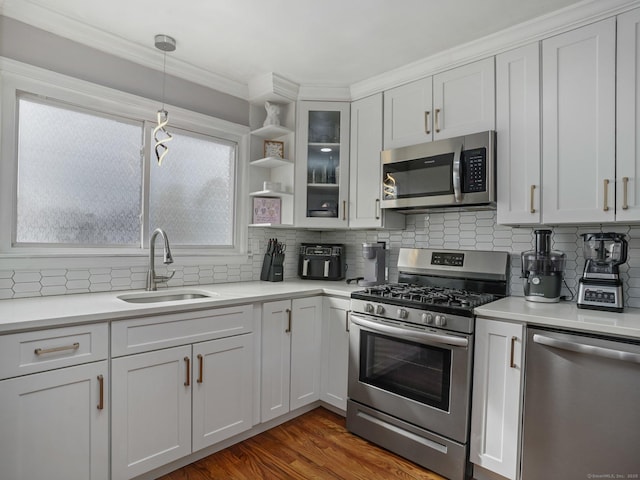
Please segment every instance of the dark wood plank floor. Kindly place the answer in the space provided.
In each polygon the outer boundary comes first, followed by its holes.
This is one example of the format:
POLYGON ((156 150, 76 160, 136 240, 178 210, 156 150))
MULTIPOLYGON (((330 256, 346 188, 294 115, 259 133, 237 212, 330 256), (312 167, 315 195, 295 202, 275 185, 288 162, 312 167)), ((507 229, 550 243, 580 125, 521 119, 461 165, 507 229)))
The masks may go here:
POLYGON ((319 479, 369 480, 386 479, 423 480, 445 480, 439 476, 347 432, 344 418, 323 408, 318 408, 288 422, 164 476, 161 480, 219 480, 296 479, 302 480, 319 479))

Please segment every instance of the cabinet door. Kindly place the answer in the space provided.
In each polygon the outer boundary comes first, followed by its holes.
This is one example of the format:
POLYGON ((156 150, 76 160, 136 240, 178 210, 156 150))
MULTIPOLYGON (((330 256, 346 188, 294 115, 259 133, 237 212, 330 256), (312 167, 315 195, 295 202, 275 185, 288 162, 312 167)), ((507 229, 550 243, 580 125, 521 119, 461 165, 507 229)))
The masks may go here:
POLYGON ((288 412, 289 408, 290 379, 291 327, 290 321, 292 321, 291 302, 287 300, 264 303, 262 309, 262 339, 261 352, 262 356, 261 389, 261 421, 265 422, 288 412))
POLYGON ((291 411, 320 399, 320 389, 321 353, 320 348, 321 338, 322 296, 297 299, 292 300, 291 362, 291 411))
POLYGON ((346 411, 347 395, 349 332, 348 329, 350 300, 325 297, 323 304, 322 337, 322 353, 321 400, 346 411))
POLYGON ((540 58, 539 43, 535 43, 496 56, 496 103, 497 169, 499 173, 497 181, 497 222, 503 224, 541 223, 540 205, 541 191, 540 178, 541 174, 540 141, 540 58))
POLYGON ((380 153, 382 149, 382 93, 371 96, 351 103, 351 140, 349 186, 349 227, 354 228, 403 228, 406 220, 403 215, 389 211, 382 211, 380 207, 381 173, 381 166, 380 153))
POLYGON ((617 67, 617 140, 616 221, 635 221, 640 220, 640 150, 639 146, 640 136, 640 8, 618 16, 617 25, 618 56, 617 67))
POLYGON ((87 364, 0 381, 0 477, 15 480, 45 479, 50 480, 108 480, 108 437, 109 433, 108 406, 108 368, 106 360, 87 364), (98 408, 100 401, 100 375, 102 379, 102 409, 98 408))
POLYGON ((389 90, 384 92, 384 150, 388 149, 427 142, 433 139, 433 119, 432 96, 433 90, 432 77, 428 77, 389 90))
POLYGON ((494 57, 459 67, 433 76, 433 97, 434 119, 433 128, 435 140, 495 129, 495 76, 494 57))
POLYGON ((476 329, 470 451, 470 462, 512 480, 516 479, 518 475, 522 393, 523 358, 523 335, 524 329, 522 325, 477 318, 476 329))
POLYGON ((611 18, 542 41, 543 141, 543 223, 590 223, 614 220, 615 158, 615 47, 616 24, 615 18, 611 18))
POLYGON ((117 358, 112 360, 112 476, 114 480, 131 478, 166 464, 191 453, 191 345, 173 348, 117 358))
POLYGON ((299 119, 296 143, 297 147, 296 164, 296 225, 312 227, 348 227, 349 145, 349 120, 350 108, 348 103, 336 102, 300 102, 299 111, 299 119))
POLYGON ((192 375, 193 395, 193 452, 252 428, 253 382, 253 334, 245 334, 193 345, 193 354, 194 366, 192 375))

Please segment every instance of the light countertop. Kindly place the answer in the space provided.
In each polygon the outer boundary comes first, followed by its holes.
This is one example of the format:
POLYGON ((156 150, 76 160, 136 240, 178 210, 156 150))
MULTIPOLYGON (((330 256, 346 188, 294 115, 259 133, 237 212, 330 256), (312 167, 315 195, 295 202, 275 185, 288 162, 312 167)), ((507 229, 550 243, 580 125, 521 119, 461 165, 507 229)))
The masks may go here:
POLYGON ((587 332, 640 339, 640 309, 632 308, 627 308, 621 313, 582 309, 577 308, 576 302, 544 303, 530 302, 521 297, 510 296, 476 308, 475 311, 478 316, 521 323, 587 332))
POLYGON ((345 281, 327 281, 287 280, 282 282, 266 282, 262 281, 199 285, 190 287, 168 288, 158 288, 158 292, 176 293, 181 292, 196 292, 211 295, 210 297, 185 301, 175 301, 151 303, 128 303, 118 298, 118 296, 147 293, 141 290, 117 291, 16 299, 0 300, 0 334, 30 329, 72 325, 76 324, 197 310, 247 303, 260 302, 316 295, 326 295, 342 297, 348 299, 351 292, 362 288, 355 284, 347 285, 345 281))

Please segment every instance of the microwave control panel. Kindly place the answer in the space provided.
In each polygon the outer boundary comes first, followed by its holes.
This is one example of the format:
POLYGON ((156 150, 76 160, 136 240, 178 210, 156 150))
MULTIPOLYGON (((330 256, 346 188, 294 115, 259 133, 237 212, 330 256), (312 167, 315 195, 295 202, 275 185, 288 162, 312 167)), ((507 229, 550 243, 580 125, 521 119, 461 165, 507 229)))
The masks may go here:
POLYGON ((483 192, 487 190, 486 167, 486 148, 477 148, 477 149, 464 150, 463 155, 462 170, 463 184, 462 189, 464 193, 483 192))

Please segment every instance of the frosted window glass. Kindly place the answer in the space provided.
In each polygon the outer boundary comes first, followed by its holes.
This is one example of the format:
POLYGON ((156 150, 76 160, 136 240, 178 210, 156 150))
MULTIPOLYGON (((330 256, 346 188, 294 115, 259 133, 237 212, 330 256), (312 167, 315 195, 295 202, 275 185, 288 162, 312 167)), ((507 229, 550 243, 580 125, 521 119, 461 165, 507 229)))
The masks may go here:
POLYGON ((16 243, 93 245, 100 246, 139 246, 141 234, 140 216, 141 210, 142 164, 140 152, 142 140, 142 123, 135 124, 20 98, 19 102, 16 243))
POLYGON ((160 167, 154 160, 151 165, 150 194, 150 231, 159 228, 165 229, 172 245, 209 246, 233 246, 235 164, 235 145, 213 137, 195 136, 181 133, 168 128, 173 137, 169 144, 169 150, 160 167))

